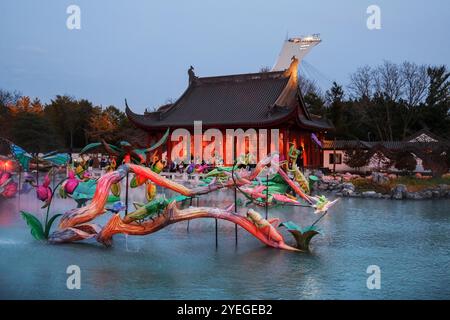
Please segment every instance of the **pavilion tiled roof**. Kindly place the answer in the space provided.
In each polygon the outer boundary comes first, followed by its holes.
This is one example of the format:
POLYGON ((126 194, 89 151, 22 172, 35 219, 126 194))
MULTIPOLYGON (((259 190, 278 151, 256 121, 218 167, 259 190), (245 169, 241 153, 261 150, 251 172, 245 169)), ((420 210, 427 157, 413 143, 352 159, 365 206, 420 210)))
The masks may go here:
POLYGON ((135 114, 127 105, 126 112, 128 117, 136 126, 146 129, 165 127, 187 127, 193 126, 194 121, 202 121, 204 126, 232 126, 255 127, 273 124, 280 124, 289 119, 296 119, 307 128, 318 129, 331 129, 330 124, 311 117, 306 110, 299 112, 297 107, 301 101, 297 78, 297 69, 298 61, 294 60, 290 68, 284 71, 243 74, 213 77, 196 77, 191 72, 189 86, 179 99, 171 105, 143 115, 135 114))
POLYGON ((335 149, 341 150, 359 148, 365 149, 368 148, 364 141, 356 140, 324 140, 323 143, 323 149, 330 149, 328 150, 335 149))
POLYGON ((365 149, 370 149, 376 147, 384 148, 392 150, 396 150, 403 149, 410 147, 418 146, 423 147, 428 147, 439 144, 444 143, 448 145, 447 141, 437 142, 420 142, 398 141, 373 141, 351 140, 324 140, 323 143, 324 149, 329 150, 338 149, 336 150, 341 150, 358 149, 356 148, 365 149))

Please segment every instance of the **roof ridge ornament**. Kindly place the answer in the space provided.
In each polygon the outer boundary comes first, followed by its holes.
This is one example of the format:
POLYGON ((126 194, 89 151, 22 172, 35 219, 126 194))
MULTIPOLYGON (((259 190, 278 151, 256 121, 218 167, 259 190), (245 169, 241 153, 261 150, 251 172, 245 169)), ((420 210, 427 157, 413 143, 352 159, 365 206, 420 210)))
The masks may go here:
POLYGON ((295 55, 291 57, 291 62, 288 69, 285 70, 285 74, 286 76, 290 76, 294 75, 296 76, 298 72, 298 66, 299 62, 298 57, 297 59, 295 55))
POLYGON ((195 74, 194 70, 194 66, 193 68, 192 64, 188 70, 189 81, 189 85, 191 85, 194 81, 198 79, 198 78, 195 74))

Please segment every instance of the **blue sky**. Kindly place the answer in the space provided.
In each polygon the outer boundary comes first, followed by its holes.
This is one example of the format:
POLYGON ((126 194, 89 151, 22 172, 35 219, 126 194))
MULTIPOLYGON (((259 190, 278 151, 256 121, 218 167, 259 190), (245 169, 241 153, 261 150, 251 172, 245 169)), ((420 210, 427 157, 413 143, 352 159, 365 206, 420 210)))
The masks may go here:
POLYGON ((113 104, 123 109, 124 97, 137 112, 165 103, 169 98, 176 99, 187 87, 187 68, 194 65, 197 75, 204 76, 256 72, 263 66, 273 66, 287 33, 291 36, 320 32, 323 42, 306 57, 307 67, 301 69, 315 79, 325 89, 334 80, 345 85, 351 72, 361 65, 376 65, 387 59, 395 62, 410 61, 429 64, 450 64, 449 29, 450 1, 446 0, 313 0, 305 1, 209 0, 135 1, 77 0, 65 1, 1 0, 0 5, 0 89, 16 90, 46 102, 57 94, 67 94, 80 98, 86 98, 102 106, 113 104), (368 30, 366 26, 366 8, 374 3, 381 8, 382 30, 368 30), (81 9, 81 30, 69 30, 66 26, 66 7, 76 3, 81 9))

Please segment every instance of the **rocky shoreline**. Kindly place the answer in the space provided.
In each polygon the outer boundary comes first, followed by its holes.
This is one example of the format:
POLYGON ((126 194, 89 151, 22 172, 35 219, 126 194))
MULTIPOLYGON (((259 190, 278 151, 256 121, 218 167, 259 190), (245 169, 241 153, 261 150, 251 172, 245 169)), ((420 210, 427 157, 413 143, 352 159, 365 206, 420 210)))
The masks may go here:
MULTIPOLYGON (((396 184, 391 188, 389 193, 383 193, 372 190, 359 191, 353 183, 349 181, 352 178, 346 179, 342 176, 336 177, 323 176, 315 183, 314 188, 320 192, 329 192, 339 197, 365 198, 376 199, 408 200, 446 199, 450 198, 450 185, 445 184, 441 184, 418 191, 408 191, 406 184, 396 184)), ((381 186, 384 182, 382 179, 378 182, 381 186)), ((373 178, 377 179, 377 175, 373 178)))

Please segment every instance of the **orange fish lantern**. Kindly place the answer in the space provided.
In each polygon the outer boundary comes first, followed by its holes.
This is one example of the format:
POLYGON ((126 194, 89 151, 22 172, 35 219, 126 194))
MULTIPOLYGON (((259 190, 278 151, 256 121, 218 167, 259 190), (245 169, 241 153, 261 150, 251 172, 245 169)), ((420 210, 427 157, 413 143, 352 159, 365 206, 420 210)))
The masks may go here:
POLYGON ((114 158, 112 158, 110 166, 110 170, 112 171, 116 169, 117 165, 116 159, 114 158))
POLYGON ((136 188, 144 184, 147 180, 147 178, 141 175, 135 174, 130 183, 130 187, 132 188, 136 188))
POLYGON ((119 197, 121 192, 121 188, 119 183, 115 183, 111 185, 111 192, 114 196, 119 197))
POLYGON ((78 165, 75 169, 75 174, 81 178, 82 178, 82 174, 85 170, 82 165, 78 165))
POLYGON ((147 201, 151 201, 155 198, 156 194, 156 185, 154 183, 150 182, 149 181, 146 185, 146 197, 147 201))

